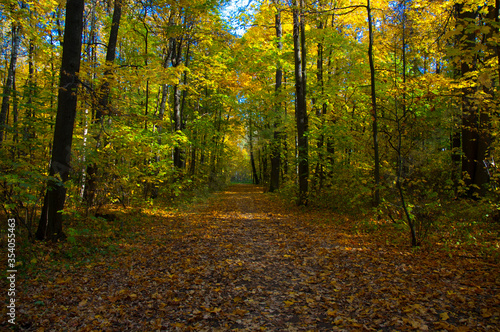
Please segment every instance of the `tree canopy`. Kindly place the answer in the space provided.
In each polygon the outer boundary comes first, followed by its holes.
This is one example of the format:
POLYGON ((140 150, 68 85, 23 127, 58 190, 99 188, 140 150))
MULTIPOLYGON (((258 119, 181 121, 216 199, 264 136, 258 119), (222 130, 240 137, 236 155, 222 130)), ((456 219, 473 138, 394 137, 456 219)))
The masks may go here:
POLYGON ((441 215, 445 205, 454 200, 471 200, 498 214, 498 185, 497 158, 499 62, 499 1, 370 0, 298 1, 267 0, 250 2, 229 20, 227 9, 231 2, 206 0, 188 1, 94 1, 85 3, 82 25, 80 67, 72 82, 79 87, 71 93, 77 98, 75 121, 71 126, 72 145, 57 149, 58 100, 68 87, 58 77, 67 44, 64 40, 69 2, 47 1, 32 2, 5 0, 0 2, 3 51, 0 73, 3 88, 0 121, 1 202, 5 212, 21 219, 32 238, 35 225, 52 222, 46 216, 38 219, 47 189, 65 188, 66 202, 57 214, 94 214, 108 204, 132 206, 159 199, 173 201, 198 187, 218 188, 231 180, 257 182, 300 205, 322 206, 331 210, 369 212, 408 225, 413 245, 418 245, 427 233, 429 216, 441 215), (68 175, 49 171, 57 158, 70 159, 68 175))

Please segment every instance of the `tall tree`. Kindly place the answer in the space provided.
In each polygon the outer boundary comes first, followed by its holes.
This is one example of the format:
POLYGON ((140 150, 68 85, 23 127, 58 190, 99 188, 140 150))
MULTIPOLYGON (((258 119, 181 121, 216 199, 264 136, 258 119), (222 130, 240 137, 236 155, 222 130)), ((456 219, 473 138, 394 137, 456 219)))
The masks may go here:
MULTIPOLYGON (((490 143, 489 122, 489 108, 476 98, 476 92, 477 88, 473 84, 467 83, 462 91, 462 178, 466 186, 466 196, 472 197, 484 196, 489 178, 488 171, 485 163, 488 157, 490 143)), ((472 8, 468 8, 462 3, 456 5, 458 18, 457 23, 461 33, 461 38, 460 73, 463 80, 474 71, 478 70, 478 63, 482 62, 487 59, 479 59, 480 54, 476 53, 476 44, 478 40, 476 36, 476 30, 471 28, 475 23, 479 13, 472 8)), ((489 12, 494 13, 494 7, 489 7, 489 12)))
MULTIPOLYGON (((321 104, 321 108, 316 105, 316 98, 313 98, 313 106, 316 110, 316 115, 320 120, 320 130, 323 131, 325 126, 325 119, 327 112, 327 104, 324 98, 325 89, 324 78, 324 70, 323 66, 324 60, 324 37, 321 37, 321 39, 317 44, 317 73, 316 75, 321 104)), ((323 150, 325 139, 325 134, 321 132, 320 136, 317 143, 318 156, 318 160, 315 167, 315 175, 313 188, 317 183, 317 189, 321 191, 325 177, 325 162, 331 161, 332 156, 329 152, 325 161, 325 154, 323 150)), ((319 16, 318 31, 322 31, 325 27, 322 20, 319 16)), ((331 142, 329 142, 329 146, 331 146, 331 142)), ((325 22, 328 23, 328 18, 325 22)))
MULTIPOLYGON (((271 167, 270 186, 269 191, 273 192, 279 188, 280 184, 281 152, 280 146, 281 140, 279 129, 281 113, 281 103, 279 99, 279 94, 281 89, 283 73, 281 63, 281 59, 279 58, 276 65, 275 84, 275 95, 277 99, 274 106, 275 111, 273 125, 273 137, 271 145, 271 167)), ((276 7, 275 22, 275 26, 278 52, 283 49, 282 36, 281 9, 278 1, 274 1, 276 7)))
POLYGON ((49 174, 53 178, 49 180, 36 236, 40 240, 51 240, 55 241, 64 237, 62 226, 62 212, 65 203, 66 193, 65 183, 69 178, 73 131, 77 106, 78 75, 80 68, 84 4, 84 0, 68 0, 66 4, 66 15, 59 88, 58 97, 58 104, 49 174))
MULTIPOLYGON (((110 98, 111 86, 110 84, 112 79, 113 67, 116 55, 116 50, 119 30, 122 12, 122 0, 115 0, 112 21, 107 48, 105 63, 106 68, 104 74, 104 79, 97 96, 98 101, 97 108, 95 112, 95 120, 101 127, 95 138, 97 142, 97 150, 102 145, 101 138, 103 122, 103 115, 111 113, 109 104, 110 98)), ((89 206, 93 204, 97 185, 97 179, 98 165, 94 162, 87 167, 87 183, 85 187, 85 191, 84 196, 89 206)))
POLYGON ((380 203, 380 191, 379 187, 380 183, 380 166, 379 153, 378 130, 378 116, 377 109, 376 90, 375 71, 373 51, 373 45, 374 41, 373 34, 373 27, 370 0, 367 0, 367 10, 369 34, 369 39, 368 52, 370 71, 371 92, 372 120, 373 150, 374 148, 374 183, 373 204, 376 208, 380 203))
MULTIPOLYGON (((181 80, 179 77, 179 83, 174 85, 173 90, 173 108, 174 130, 176 133, 180 133, 182 130, 182 120, 181 97, 181 88, 180 86, 181 80)), ((182 59, 182 51, 184 39, 183 36, 181 36, 173 39, 173 50, 174 54, 172 57, 172 66, 176 67, 180 66, 182 59)), ((179 169, 183 168, 184 164, 182 153, 182 148, 176 145, 174 148, 174 157, 173 155, 174 166, 179 169)))
POLYGON ((12 93, 14 89, 15 83, 16 63, 17 63, 21 37, 21 27, 19 22, 14 21, 12 24, 11 35, 11 50, 10 63, 8 69, 7 76, 5 84, 3 88, 3 95, 0 113, 0 147, 4 141, 5 135, 5 130, 8 124, 8 114, 10 105, 10 101, 12 93))
POLYGON ((305 26, 303 8, 303 0, 294 0, 292 9, 293 21, 293 31, 295 74, 295 111, 297 131, 298 167, 298 175, 299 191, 297 205, 307 205, 308 199, 308 182, 309 172, 308 149, 308 140, 307 136, 308 126, 308 119, 306 97, 306 86, 307 82, 306 75, 306 65, 305 26))

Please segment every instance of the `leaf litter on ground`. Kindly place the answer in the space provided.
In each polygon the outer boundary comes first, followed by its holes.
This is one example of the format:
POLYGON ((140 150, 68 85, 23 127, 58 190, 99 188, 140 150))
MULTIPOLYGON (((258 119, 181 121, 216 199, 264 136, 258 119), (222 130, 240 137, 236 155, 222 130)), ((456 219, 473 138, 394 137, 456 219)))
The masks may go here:
POLYGON ((18 281, 17 328, 28 331, 335 331, 495 331, 500 325, 500 277, 498 264, 487 259, 455 257, 436 251, 415 251, 399 246, 385 245, 382 240, 352 230, 352 225, 344 217, 323 211, 305 210, 285 204, 262 193, 262 188, 250 185, 235 185, 216 195, 205 204, 194 205, 183 211, 152 211, 136 215, 133 223, 122 230, 128 233, 109 250, 98 251, 84 260, 72 261, 70 256, 65 263, 55 264, 50 260, 65 260, 57 255, 50 256, 46 247, 40 249, 45 252, 18 281))

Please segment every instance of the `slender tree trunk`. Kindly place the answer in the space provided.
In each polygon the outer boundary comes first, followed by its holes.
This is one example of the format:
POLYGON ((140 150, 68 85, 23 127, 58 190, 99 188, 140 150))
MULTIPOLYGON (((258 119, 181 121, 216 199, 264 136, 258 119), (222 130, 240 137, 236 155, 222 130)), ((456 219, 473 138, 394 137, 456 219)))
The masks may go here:
POLYGON ((308 181, 309 173, 308 150, 308 140, 306 135, 308 128, 308 122, 306 98, 306 79, 305 58, 306 54, 305 39, 305 25, 302 10, 302 0, 295 0, 292 12, 293 14, 293 29, 294 51, 295 68, 296 106, 297 142, 298 156, 298 177, 299 191, 297 205, 307 205, 308 199, 308 181))
MULTIPOLYGON (((328 170, 326 172, 330 179, 333 175, 333 166, 335 162, 335 144, 334 137, 329 133, 325 138, 326 143, 327 163, 328 170)), ((328 78, 326 84, 330 83, 334 75, 332 68, 332 57, 333 49, 329 49, 327 73, 328 78)), ((327 107, 326 102, 323 106, 323 115, 326 116, 327 111, 327 107)), ((335 21, 334 16, 332 16, 331 27, 334 28, 335 26, 335 21)), ((329 125, 333 127, 336 121, 333 117, 329 125)), ((339 69, 335 69, 336 71, 339 69)), ((323 87, 325 83, 324 81, 323 87)))
POLYGON ((250 155, 250 159, 252 171, 253 184, 259 185, 257 184, 261 183, 259 182, 259 178, 256 167, 254 155, 253 138, 253 133, 252 120, 250 117, 249 122, 249 137, 250 155))
MULTIPOLYGON (((494 20, 498 28, 500 21, 500 0, 495 0, 495 4, 494 15, 495 19, 494 20)), ((500 87, 500 45, 497 43, 495 47, 497 58, 498 84, 500 87)))
MULTIPOLYGON (((161 100, 159 106, 158 113, 158 117, 161 123, 162 119, 163 120, 166 109, 166 107, 168 96, 168 85, 166 84, 162 84, 161 87, 161 100)), ((168 46, 167 53, 163 62, 163 67, 164 69, 168 68, 168 65, 171 61, 171 57, 174 45, 173 45, 172 41, 169 41, 168 46)), ((161 146, 161 135, 163 131, 163 128, 161 124, 159 124, 157 129, 160 137, 158 141, 158 142, 161 146)), ((159 156, 157 156, 157 161, 159 161, 159 156)))
MULTIPOLYGON (((90 87, 94 90, 94 84, 91 82, 95 82, 97 77, 97 53, 96 49, 97 39, 97 26, 96 3, 92 1, 90 9, 90 29, 88 32, 87 59, 86 60, 89 64, 90 69, 89 74, 90 87)), ((85 108, 83 118, 84 125, 83 132, 83 143, 82 164, 83 166, 81 171, 82 175, 81 179, 80 198, 84 201, 87 197, 87 168, 86 164, 87 156, 87 146, 90 124, 95 115, 94 112, 96 109, 96 99, 90 92, 91 103, 90 107, 85 108)))
MULTIPOLYGON (((192 177, 193 176, 196 174, 196 162, 197 152, 197 148, 195 144, 194 143, 191 147, 191 160, 189 169, 189 173, 192 177)), ((198 134, 197 130, 193 135, 193 142, 197 140, 198 134)))
MULTIPOLYGON (((181 95, 179 87, 180 88, 181 84, 174 86, 174 113, 175 125, 176 131, 183 131, 185 128, 185 120, 184 113, 187 96, 187 88, 188 74, 186 70, 183 74, 182 84, 183 88, 181 95)), ((174 165, 178 168, 183 170, 186 166, 185 149, 182 147, 176 147, 174 151, 174 165)), ((185 64, 186 69, 189 65, 190 49, 190 43, 188 42, 186 47, 185 64)))
MULTIPOLYGON (((269 192, 273 192, 280 188, 281 148, 280 150, 281 141, 281 136, 279 131, 281 112, 281 102, 279 101, 279 95, 281 88, 283 74, 280 59, 278 59, 276 71, 275 84, 275 98, 278 99, 275 103, 275 117, 273 125, 274 129, 273 138, 271 145, 271 171, 269 192)), ((276 3, 277 11, 275 18, 275 26, 277 42, 277 48, 280 55, 283 45, 281 40, 282 36, 281 10, 276 3)))
POLYGON ((458 190, 460 185, 459 181, 461 178, 461 133, 459 128, 459 124, 453 124, 457 121, 452 121, 452 127, 450 136, 451 148, 451 158, 452 164, 451 176, 453 183, 453 187, 456 196, 458 194, 458 190))
MULTIPOLYGON (((145 107, 144 111, 145 117, 144 126, 144 130, 147 131, 148 127, 148 122, 147 120, 149 112, 149 107, 150 81, 148 77, 146 80, 145 102, 145 107)), ((146 69, 148 66, 148 57, 149 47, 148 41, 149 33, 149 29, 146 23, 144 23, 144 26, 146 31, 144 39, 145 44, 144 59, 144 63, 146 69)), ((147 161, 144 162, 147 163, 147 161)))
POLYGON ((19 116, 18 101, 18 96, 17 92, 15 78, 14 81, 12 92, 13 101, 12 105, 13 113, 13 141, 14 145, 11 151, 11 154, 13 159, 15 158, 18 151, 18 146, 15 145, 18 143, 18 120, 19 116))
POLYGON ((402 116, 398 116, 398 110, 396 107, 396 120, 398 136, 397 151, 397 155, 398 159, 397 166, 398 164, 396 185, 399 193, 403 210, 407 219, 410 230, 411 243, 414 247, 418 245, 417 236, 415 226, 415 221, 409 212, 404 193, 402 181, 403 173, 403 164, 402 143, 403 133, 402 122, 407 116, 408 109, 406 103, 406 0, 403 0, 402 27, 402 62, 403 68, 402 72, 403 80, 402 109, 402 116))
MULTIPOLYGON (((288 140, 288 136, 286 130, 284 130, 281 136, 282 136, 283 148, 283 152, 284 158, 283 163, 282 178, 283 182, 285 181, 288 176, 289 172, 289 155, 288 140)), ((284 119, 284 123, 287 123, 288 114, 287 112, 288 110, 287 103, 284 103, 283 107, 284 119)), ((284 83, 286 87, 287 84, 287 80, 286 73, 283 78, 284 78, 284 83)))
MULTIPOLYGON (((183 74, 183 84, 184 88, 182 93, 181 110, 181 115, 185 114, 184 113, 187 96, 188 90, 187 91, 188 78, 188 74, 187 69, 183 74)), ((191 43, 189 42, 188 41, 186 49, 185 62, 185 67, 189 69, 190 61, 190 49, 191 43)), ((185 130, 185 125, 184 123, 185 119, 181 118, 181 128, 185 130)))
POLYGON ((28 51, 28 55, 29 61, 28 68, 27 101, 27 110, 25 115, 26 119, 26 123, 24 128, 24 132, 23 136, 24 140, 28 142, 28 150, 27 152, 31 158, 32 143, 31 140, 35 138, 36 134, 32 124, 34 123, 35 119, 35 115, 34 104, 33 100, 36 93, 35 72, 34 68, 35 66, 34 58, 35 56, 35 48, 32 40, 30 40, 29 45, 28 51))
MULTIPOLYGON (((174 133, 180 133, 182 130, 182 119, 181 98, 180 79, 178 84, 174 85, 173 92, 173 107, 174 129, 174 133)), ((172 63, 173 67, 177 67, 181 64, 182 54, 183 39, 181 38, 178 40, 174 40, 174 46, 175 54, 172 58, 172 63)), ((174 166, 178 169, 183 169, 182 147, 176 146, 174 148, 173 158, 174 166)))
POLYGON ((36 236, 40 240, 51 240, 55 241, 64 237, 62 226, 62 216, 66 195, 66 189, 64 185, 69 176, 70 168, 71 149, 74 124, 76 115, 77 101, 78 75, 80 67, 83 22, 84 0, 68 0, 66 4, 66 14, 64 38, 58 97, 58 105, 49 175, 61 181, 53 180, 49 181, 36 236))
MULTIPOLYGON (((117 40, 121 17, 122 9, 122 0, 115 0, 111 28, 108 43, 106 57, 106 69, 104 73, 105 78, 99 92, 97 109, 95 113, 95 119, 102 127, 103 123, 103 115, 106 113, 111 114, 109 102, 111 90, 110 82, 113 71, 112 65, 113 66, 116 55, 117 40)), ((95 194, 97 187, 97 179, 98 165, 94 163, 87 167, 87 184, 85 187, 85 191, 84 196, 87 201, 88 207, 94 204, 95 194)), ((102 129, 100 129, 96 137, 97 146, 96 150, 102 145, 101 138, 102 129)))
POLYGON ((3 88, 3 95, 0 113, 0 147, 1 147, 5 138, 6 133, 6 129, 8 126, 8 116, 10 104, 10 100, 14 85, 15 81, 16 64, 17 62, 21 36, 20 34, 21 30, 20 24, 17 22, 13 22, 11 32, 12 36, 11 51, 10 63, 8 69, 6 82, 3 88))
MULTIPOLYGON (((325 135, 322 133, 319 138, 317 145, 318 153, 318 161, 316 165, 316 180, 318 184, 317 191, 322 189, 325 177, 324 151, 325 135)), ((321 42, 317 44, 317 81, 320 87, 321 91, 321 97, 324 98, 324 74, 323 70, 324 54, 324 50, 323 43, 321 42)), ((327 104, 323 101, 321 108, 317 108, 317 115, 320 120, 320 124, 321 128, 324 128, 326 124, 325 118, 327 111, 327 104)), ((324 29, 323 22, 320 21, 318 28, 319 30, 324 29)))
POLYGON ((375 71, 373 51, 373 27, 371 11, 370 0, 367 0, 367 10, 369 33, 369 44, 368 53, 370 69, 371 91, 372 113, 372 128, 374 152, 374 183, 373 202, 373 206, 376 207, 380 204, 380 167, 379 154, 378 131, 378 120, 376 96, 376 90, 375 71))

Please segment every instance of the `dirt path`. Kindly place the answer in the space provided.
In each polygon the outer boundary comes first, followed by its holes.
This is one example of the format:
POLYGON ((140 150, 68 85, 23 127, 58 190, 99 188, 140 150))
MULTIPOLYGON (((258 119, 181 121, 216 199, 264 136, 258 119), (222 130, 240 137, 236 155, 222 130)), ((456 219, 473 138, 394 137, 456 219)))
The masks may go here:
POLYGON ((479 262, 439 261, 433 258, 371 246, 345 233, 336 226, 320 226, 306 220, 314 214, 287 211, 285 207, 271 200, 256 187, 241 185, 232 187, 203 206, 193 206, 191 211, 169 215, 154 214, 136 230, 137 237, 131 243, 122 243, 117 252, 101 260, 61 270, 47 280, 34 278, 25 284, 22 301, 30 302, 20 312, 20 324, 29 330, 176 331, 331 331, 398 330, 497 331, 500 316, 498 267, 479 262))

